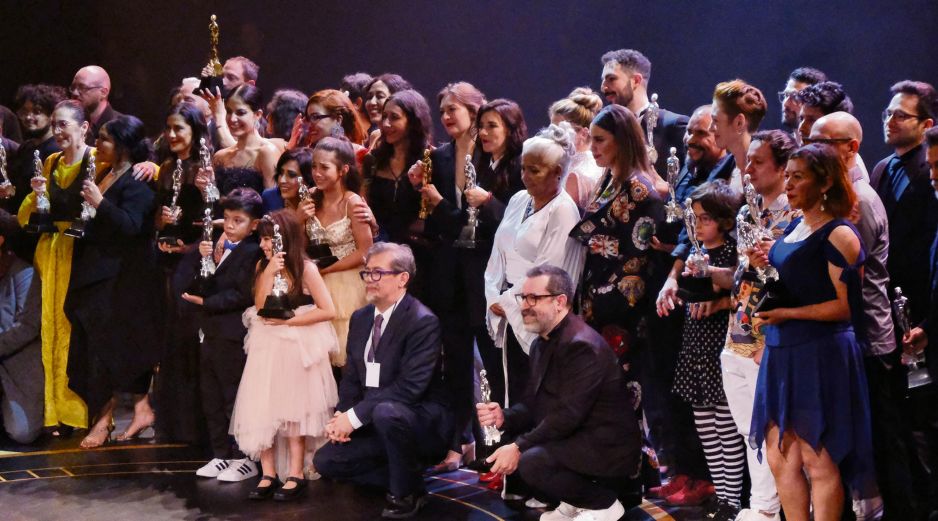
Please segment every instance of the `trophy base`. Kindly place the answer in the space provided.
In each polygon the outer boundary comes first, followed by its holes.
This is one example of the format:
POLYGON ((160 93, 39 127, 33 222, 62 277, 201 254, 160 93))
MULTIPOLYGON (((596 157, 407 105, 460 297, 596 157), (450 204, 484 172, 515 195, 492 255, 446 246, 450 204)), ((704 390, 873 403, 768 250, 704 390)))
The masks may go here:
POLYGON ((283 319, 284 320, 294 317, 295 313, 290 307, 288 300, 287 295, 270 295, 266 298, 264 307, 257 312, 258 316, 265 318, 283 319))
POLYGON ((83 238, 85 235, 85 223, 74 222, 69 228, 64 231, 64 235, 79 239, 83 238))
POLYGON ((179 225, 167 224, 163 229, 161 235, 157 239, 157 243, 169 246, 178 246, 177 241, 179 238, 179 225))
POLYGON ((210 293, 212 288, 212 278, 204 278, 200 275, 197 275, 186 291, 190 295, 203 297, 210 293))
POLYGON ((319 269, 323 269, 333 264, 338 261, 337 257, 333 255, 331 250, 328 244, 310 242, 307 247, 306 252, 308 257, 316 264, 319 269))
POLYGON ((477 445, 477 451, 480 453, 478 457, 465 466, 469 469, 480 473, 489 472, 493 463, 487 462, 486 459, 494 453, 496 449, 502 445, 501 441, 490 445, 477 445))
POLYGON ((908 389, 914 389, 928 385, 932 383, 932 380, 926 368, 917 366, 909 369, 907 377, 908 389))
POLYGON ((51 214, 47 213, 43 213, 33 212, 30 216, 28 223, 23 229, 28 233, 49 233, 58 231, 58 228, 54 225, 51 214))
POLYGON ((465 225, 461 231, 459 238, 453 242, 453 246, 457 248, 474 249, 478 247, 479 241, 476 240, 476 230, 475 226, 465 225))
POLYGON ((713 282, 711 277, 682 277, 679 281, 679 296, 684 300, 692 303, 709 301, 716 298, 716 294, 713 289, 713 282))
POLYGON ((768 279, 765 284, 763 290, 763 295, 761 299, 754 309, 755 312, 764 311, 768 311, 779 308, 786 307, 792 307, 793 305, 785 292, 784 288, 777 279, 768 279))
POLYGON ((178 238, 174 236, 166 235, 168 236, 162 236, 157 238, 157 243, 162 244, 168 246, 174 246, 172 247, 178 246, 177 242, 178 238))

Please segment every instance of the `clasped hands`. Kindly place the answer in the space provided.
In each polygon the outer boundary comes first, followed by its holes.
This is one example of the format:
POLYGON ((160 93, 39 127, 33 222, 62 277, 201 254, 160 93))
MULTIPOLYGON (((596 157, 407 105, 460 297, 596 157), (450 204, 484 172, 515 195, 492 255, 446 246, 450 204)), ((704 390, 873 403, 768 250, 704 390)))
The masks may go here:
POLYGON ((330 419, 326 426, 326 435, 331 443, 346 443, 350 441, 350 435, 355 430, 348 417, 348 413, 336 411, 332 419, 330 419))
MULTIPOLYGON (((485 460, 492 465, 490 471, 497 474, 509 475, 513 473, 517 470, 521 455, 521 451, 517 444, 513 443, 509 443, 500 447, 485 460)), ((504 412, 498 403, 490 402, 476 404, 477 414, 479 422, 482 427, 488 427, 493 426, 499 430, 504 424, 504 412)))

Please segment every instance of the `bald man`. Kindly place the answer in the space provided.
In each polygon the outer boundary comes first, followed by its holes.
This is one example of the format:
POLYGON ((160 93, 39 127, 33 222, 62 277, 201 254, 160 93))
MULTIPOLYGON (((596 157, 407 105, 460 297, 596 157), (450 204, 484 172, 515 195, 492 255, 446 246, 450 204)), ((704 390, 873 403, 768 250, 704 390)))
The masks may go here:
POLYGON ((882 201, 868 181, 864 180, 857 164, 858 151, 863 137, 861 125, 855 117, 846 112, 834 112, 817 119, 804 142, 829 144, 837 150, 847 166, 857 197, 858 210, 852 217, 867 249, 862 288, 863 300, 864 326, 865 346, 865 363, 869 389, 875 464, 886 517, 890 519, 914 519, 912 494, 913 488, 906 442, 909 434, 900 411, 906 388, 905 372, 900 362, 888 294, 890 280, 887 268, 889 241, 888 217, 882 201))
POLYGON ((70 97, 80 102, 86 112, 86 116, 90 124, 90 128, 86 138, 87 144, 93 145, 100 129, 104 124, 122 115, 111 107, 108 99, 111 88, 111 83, 108 73, 101 67, 94 64, 80 68, 76 73, 69 89, 70 97))

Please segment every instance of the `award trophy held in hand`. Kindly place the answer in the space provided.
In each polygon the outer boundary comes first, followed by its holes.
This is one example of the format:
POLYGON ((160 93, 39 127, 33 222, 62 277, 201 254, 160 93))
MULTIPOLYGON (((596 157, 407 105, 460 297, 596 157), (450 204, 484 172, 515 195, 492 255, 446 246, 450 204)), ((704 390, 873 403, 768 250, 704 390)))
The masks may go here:
POLYGON ((6 148, 0 145, 0 189, 3 193, 2 198, 6 199, 15 196, 15 188, 10 181, 7 172, 7 153, 6 148))
MULTIPOLYGON (((485 449, 480 451, 481 453, 477 459, 468 466, 473 470, 480 471, 486 471, 492 466, 486 460, 494 451, 501 441, 501 432, 493 425, 482 427, 483 431, 483 442, 485 449)), ((487 378, 487 373, 484 369, 479 371, 480 393, 481 404, 488 404, 491 400, 491 388, 487 378)))
MULTIPOLYGON (((903 353, 901 356, 901 362, 908 368, 907 383, 908 389, 913 389, 933 383, 926 366, 924 352, 914 354, 903 353)), ((905 297, 900 287, 896 287, 894 291, 895 297, 892 303, 893 312, 895 317, 896 326, 899 330, 900 338, 904 338, 911 330, 910 313, 908 306, 908 298, 905 297)))
POLYGON ((199 90, 206 89, 214 94, 217 88, 224 95, 222 78, 223 72, 223 67, 219 58, 218 48, 220 32, 216 14, 210 16, 209 32, 210 36, 210 55, 208 63, 203 72, 200 81, 199 90))
MULTIPOLYGON (((96 214, 96 208, 86 201, 82 201, 80 215, 75 219, 70 227, 64 231, 65 235, 80 239, 84 237, 87 224, 93 219, 96 214)), ((88 159, 86 179, 94 183, 96 180, 95 154, 91 154, 88 159)), ((80 182, 78 179, 74 182, 80 182)))
POLYGON ((675 147, 671 147, 669 157, 667 160, 667 179, 670 196, 669 201, 665 204, 666 222, 671 223, 677 222, 683 219, 683 209, 678 201, 676 200, 675 187, 680 170, 680 164, 675 147))
MULTIPOLYGON (((762 221, 762 210, 757 193, 751 182, 751 175, 745 174, 743 178, 745 200, 748 206, 749 214, 752 224, 748 227, 751 232, 751 239, 750 248, 758 245, 765 240, 773 240, 775 236, 767 229, 762 221)), ((777 270, 773 266, 769 265, 763 268, 756 268, 759 280, 766 284, 769 279, 777 281, 779 277, 777 270)))
MULTIPOLYGON (((453 243, 454 247, 460 248, 471 249, 476 248, 478 244, 476 239, 476 235, 478 224, 478 215, 479 209, 471 206, 467 208, 468 219, 467 224, 463 226, 458 239, 453 243)), ((465 192, 476 187, 477 177, 477 173, 473 164, 471 155, 467 154, 465 158, 465 165, 464 169, 465 177, 465 192)))
MULTIPOLYGON (((312 216, 306 220, 305 227, 308 238, 308 242, 306 250, 307 255, 317 266, 321 270, 335 263, 339 260, 332 252, 325 235, 325 231, 319 223, 312 216)), ((309 190, 301 178, 298 178, 299 182, 299 197, 301 201, 312 201, 313 193, 317 190, 316 186, 309 190)))
POLYGON ((51 213, 51 205, 46 192, 46 181, 42 174, 42 162, 40 158, 40 153, 37 149, 34 153, 34 173, 33 180, 42 180, 42 185, 41 189, 35 191, 36 208, 30 215, 28 223, 24 230, 29 233, 46 233, 55 232, 59 229, 53 224, 51 213))
MULTIPOLYGON (((418 213, 418 218, 413 222, 409 228, 409 237, 411 241, 418 244, 429 245, 429 238, 425 235, 426 225, 426 220, 430 214, 429 200, 425 195, 421 197, 420 209, 418 213)), ((431 149, 425 149, 422 161, 423 167, 422 186, 426 186, 431 183, 432 167, 432 162, 430 158, 431 149)))
POLYGON ((660 107, 658 103, 658 93, 652 93, 650 100, 650 104, 645 114, 646 130, 646 143, 649 163, 653 165, 657 162, 658 154, 654 146, 653 133, 657 125, 659 115, 660 107))
POLYGON ((181 159, 177 159, 175 168, 172 175, 172 197, 169 209, 173 219, 173 223, 165 224, 160 235, 157 239, 159 243, 171 246, 176 246, 180 236, 178 220, 181 213, 181 209, 177 204, 181 190, 183 169, 181 159))
MULTIPOLYGON (((200 270, 188 291, 189 294, 197 296, 205 296, 208 291, 211 281, 216 269, 216 265, 213 258, 213 253, 209 254, 201 258, 200 270)), ((204 213, 203 222, 203 232, 202 241, 212 241, 213 220, 211 208, 206 208, 204 213)))
POLYGON ((709 263, 696 236, 697 219, 692 208, 692 198, 687 198, 684 205, 683 216, 688 237, 692 245, 691 252, 685 263, 686 268, 690 273, 690 277, 681 277, 679 285, 683 299, 689 302, 703 302, 713 300, 715 296, 712 278, 709 273, 709 263))
MULTIPOLYGON (((204 200, 206 204, 210 205, 216 202, 220 199, 220 194, 213 177, 208 180, 204 190, 204 200)), ((200 138, 200 152, 201 166, 204 170, 210 168, 212 164, 211 157, 211 153, 209 152, 205 138, 200 138)))
MULTIPOLYGON (((279 270, 274 278, 271 294, 266 297, 265 303, 263 308, 257 312, 258 316, 265 318, 281 319, 285 320, 295 316, 293 309, 289 302, 287 281, 279 270)), ((273 228, 273 237, 272 256, 276 256, 283 251, 283 243, 278 224, 272 222, 273 228)), ((265 216, 265 220, 270 220, 269 216, 265 216)))

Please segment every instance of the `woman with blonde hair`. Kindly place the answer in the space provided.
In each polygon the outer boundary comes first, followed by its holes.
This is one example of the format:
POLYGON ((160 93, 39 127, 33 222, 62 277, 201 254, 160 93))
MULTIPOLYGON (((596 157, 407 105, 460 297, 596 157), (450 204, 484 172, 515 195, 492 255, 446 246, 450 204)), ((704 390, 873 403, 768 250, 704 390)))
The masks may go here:
POLYGON ((557 125, 563 120, 570 124, 575 133, 575 153, 572 158, 564 190, 574 199, 582 213, 593 194, 593 191, 602 174, 602 170, 596 163, 590 150, 591 139, 589 128, 592 121, 602 108, 603 102, 599 95, 586 86, 574 89, 566 98, 554 102, 549 109, 550 122, 557 125))

